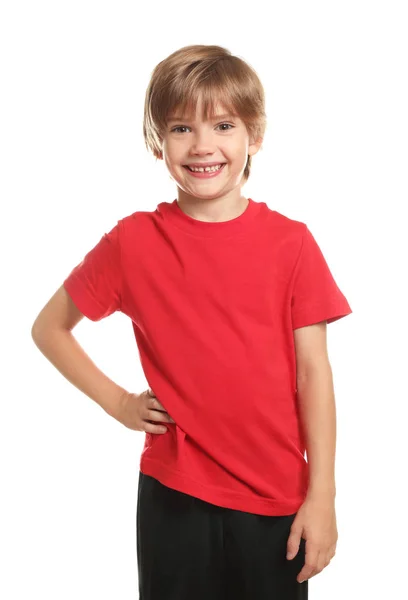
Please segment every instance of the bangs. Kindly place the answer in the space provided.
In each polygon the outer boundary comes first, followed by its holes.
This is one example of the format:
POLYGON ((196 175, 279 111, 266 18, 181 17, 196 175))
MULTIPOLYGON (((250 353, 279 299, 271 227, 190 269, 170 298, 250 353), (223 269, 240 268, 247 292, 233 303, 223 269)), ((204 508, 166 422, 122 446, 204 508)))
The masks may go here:
POLYGON ((168 111, 163 106, 163 111, 161 116, 163 124, 167 125, 169 119, 180 118, 181 120, 188 119, 194 119, 197 112, 197 105, 201 100, 201 118, 205 121, 213 119, 219 114, 227 114, 235 117, 239 117, 239 109, 236 105, 232 96, 225 85, 212 85, 208 84, 196 87, 187 95, 181 88, 168 98, 168 111))

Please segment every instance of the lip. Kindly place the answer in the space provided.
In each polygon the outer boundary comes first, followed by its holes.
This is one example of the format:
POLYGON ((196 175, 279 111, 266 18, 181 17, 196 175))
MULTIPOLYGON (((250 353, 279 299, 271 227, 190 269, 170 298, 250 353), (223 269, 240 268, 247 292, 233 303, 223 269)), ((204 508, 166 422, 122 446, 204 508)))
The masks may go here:
MULTIPOLYGON (((224 168, 226 163, 224 163, 222 167, 216 171, 212 172, 196 172, 190 171, 186 165, 183 165, 183 167, 187 172, 190 176, 197 178, 203 179, 212 178, 217 176, 222 172, 224 168)), ((213 163, 213 165, 207 165, 210 166, 214 166, 222 163, 213 163)), ((199 165, 202 166, 204 169, 204 165, 199 165)))

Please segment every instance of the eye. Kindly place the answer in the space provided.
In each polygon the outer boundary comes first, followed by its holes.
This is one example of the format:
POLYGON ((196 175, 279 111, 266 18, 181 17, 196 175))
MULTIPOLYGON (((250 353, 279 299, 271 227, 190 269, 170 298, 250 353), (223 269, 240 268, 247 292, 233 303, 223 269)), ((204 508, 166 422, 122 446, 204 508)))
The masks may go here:
MULTIPOLYGON (((219 126, 225 125, 231 128, 235 127, 234 126, 228 123, 221 123, 219 126)), ((224 129, 221 131, 229 131, 229 129, 224 129)))
MULTIPOLYGON (((170 131, 173 132, 180 132, 177 130, 184 129, 189 129, 189 127, 185 126, 177 126, 170 131)), ((216 127, 226 126, 229 128, 234 128, 234 125, 232 125, 228 123, 221 123, 216 127)), ((228 131, 231 129, 223 129, 220 131, 228 131)))
POLYGON ((170 131, 175 132, 177 132, 177 130, 184 129, 188 128, 185 126, 179 126, 174 128, 170 131))

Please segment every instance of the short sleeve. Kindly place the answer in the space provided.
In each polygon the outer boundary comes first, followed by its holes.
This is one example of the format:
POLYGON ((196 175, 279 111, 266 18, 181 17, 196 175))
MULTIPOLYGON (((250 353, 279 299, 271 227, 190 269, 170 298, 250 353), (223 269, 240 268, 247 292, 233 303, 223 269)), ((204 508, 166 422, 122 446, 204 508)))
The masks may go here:
POLYGON ((321 250, 306 224, 304 232, 300 253, 294 270, 291 303, 292 329, 296 329, 326 320, 328 324, 352 313, 349 303, 337 285, 321 250))
POLYGON ((79 310, 92 321, 98 321, 110 315, 121 308, 121 272, 120 249, 120 221, 109 232, 104 234, 95 246, 88 252, 80 263, 74 267, 63 283, 66 290, 79 310))

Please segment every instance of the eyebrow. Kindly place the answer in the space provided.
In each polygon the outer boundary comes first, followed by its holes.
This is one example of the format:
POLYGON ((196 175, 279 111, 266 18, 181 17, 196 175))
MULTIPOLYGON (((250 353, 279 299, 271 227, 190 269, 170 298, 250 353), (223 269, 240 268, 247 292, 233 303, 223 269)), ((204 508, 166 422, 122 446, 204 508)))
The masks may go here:
MULTIPOLYGON (((168 124, 169 123, 179 121, 191 122, 193 120, 184 117, 180 117, 177 116, 167 119, 168 124)), ((209 119, 213 121, 220 119, 221 120, 227 118, 234 118, 234 116, 229 114, 223 114, 221 115, 217 115, 209 119)))

